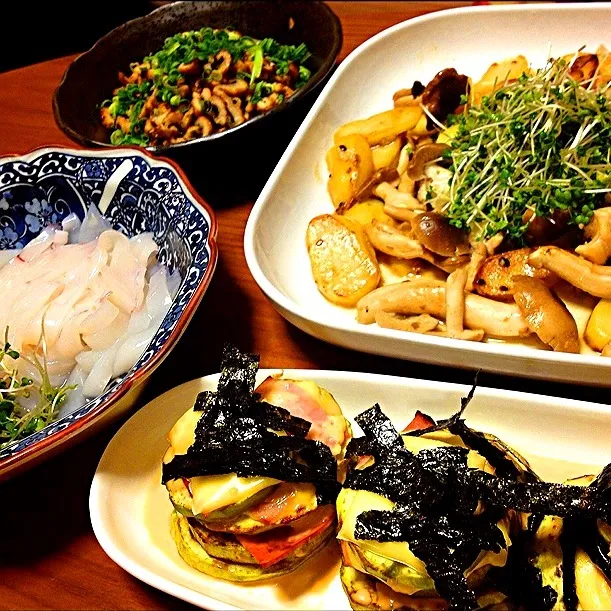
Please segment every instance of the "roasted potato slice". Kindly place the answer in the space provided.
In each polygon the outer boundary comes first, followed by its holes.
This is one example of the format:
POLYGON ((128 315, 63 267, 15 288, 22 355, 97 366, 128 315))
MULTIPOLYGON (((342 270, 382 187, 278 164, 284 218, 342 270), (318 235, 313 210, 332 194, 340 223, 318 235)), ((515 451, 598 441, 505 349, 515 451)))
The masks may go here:
POLYGON ((374 250, 361 225, 355 221, 342 216, 325 214, 316 217, 310 221, 306 235, 306 242, 314 279, 319 290, 326 299, 340 306, 349 307, 353 306, 364 296, 376 288, 380 279, 380 271, 374 250))
POLYGON ((371 149, 373 161, 373 163, 375 170, 392 167, 396 168, 398 163, 402 145, 401 138, 398 137, 388 144, 383 145, 379 145, 371 149))
POLYGON ((357 222, 361 225, 367 225, 374 220, 385 223, 392 223, 392 219, 384 211, 384 202, 377 199, 369 199, 357 203, 350 207, 343 215, 344 216, 357 222))
POLYGON ((329 177, 327 185, 332 202, 336 208, 352 200, 365 184, 370 180, 374 173, 374 166, 371 149, 365 137, 359 134, 348 134, 338 140, 327 152, 326 159, 329 172, 329 177))
POLYGON ((530 72, 528 61, 522 54, 513 58, 491 64, 486 72, 481 79, 472 85, 470 95, 472 104, 479 104, 484 96, 489 95, 494 91, 504 85, 505 82, 514 80, 518 78, 524 73, 529 74, 530 72))
POLYGON ((414 130, 423 116, 427 121, 420 106, 401 106, 377 114, 365 119, 357 120, 342 125, 334 134, 334 143, 339 144, 346 135, 353 134, 359 134, 365 137, 370 146, 375 146, 382 143, 386 143, 400 135, 414 130))
POLYGON ((523 248, 517 250, 509 251, 486 258, 481 265, 475 276, 474 283, 474 289, 480 295, 496 299, 508 299, 512 297, 514 292, 513 277, 519 275, 533 277, 543 281, 549 288, 557 281, 557 277, 554 273, 544 269, 537 269, 528 262, 528 257, 535 250, 530 248, 523 248))
POLYGON ((602 298, 594 308, 590 316, 586 329, 584 338, 589 346, 595 350, 602 351, 611 341, 611 300, 602 298))
POLYGON ((611 81, 611 54, 607 48, 602 44, 597 50, 597 54, 599 61, 597 75, 594 82, 594 86, 597 88, 602 86, 611 81))

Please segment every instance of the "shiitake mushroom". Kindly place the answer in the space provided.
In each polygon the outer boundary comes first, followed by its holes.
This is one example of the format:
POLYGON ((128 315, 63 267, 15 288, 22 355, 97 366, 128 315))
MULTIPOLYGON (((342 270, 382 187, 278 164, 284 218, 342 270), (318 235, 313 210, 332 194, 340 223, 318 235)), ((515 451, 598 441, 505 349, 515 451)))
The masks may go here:
POLYGON ((412 223, 411 230, 414 237, 426 248, 434 253, 445 257, 458 256, 468 254, 471 250, 466 233, 450 224, 447 218, 435 212, 428 211, 416 215, 412 223))

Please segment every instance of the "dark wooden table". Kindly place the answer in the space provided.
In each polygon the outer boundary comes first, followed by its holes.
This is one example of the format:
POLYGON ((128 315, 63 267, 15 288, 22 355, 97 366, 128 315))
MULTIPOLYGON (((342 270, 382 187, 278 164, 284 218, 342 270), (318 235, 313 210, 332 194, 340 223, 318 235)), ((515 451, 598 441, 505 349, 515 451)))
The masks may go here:
MULTIPOLYGON (((88 510, 89 487, 99 459, 107 443, 120 425, 121 421, 50 460, 0 486, 0 609, 167 609, 185 605, 135 579, 107 557, 92 532, 88 510)), ((222 345, 227 339, 244 349, 260 353, 262 367, 289 367, 365 371, 464 383, 472 382, 474 373, 360 354, 325 344, 292 327, 275 311, 250 276, 243 254, 243 230, 260 184, 250 194, 200 191, 216 211, 219 227, 219 262, 212 283, 185 335, 153 377, 139 405, 182 382, 214 372, 218 365, 222 345)), ((0 75, 0 154, 23 153, 34 147, 49 144, 75 145, 56 127, 51 110, 52 94, 73 57, 65 57, 0 75)), ((434 10, 471 4, 467 2, 329 2, 343 23, 344 41, 339 60, 372 35, 400 21, 434 10)), ((528 381, 483 373, 479 384, 605 402, 606 397, 601 390, 558 384, 528 381)), ((282 151, 276 150, 260 163, 264 180, 282 151)))

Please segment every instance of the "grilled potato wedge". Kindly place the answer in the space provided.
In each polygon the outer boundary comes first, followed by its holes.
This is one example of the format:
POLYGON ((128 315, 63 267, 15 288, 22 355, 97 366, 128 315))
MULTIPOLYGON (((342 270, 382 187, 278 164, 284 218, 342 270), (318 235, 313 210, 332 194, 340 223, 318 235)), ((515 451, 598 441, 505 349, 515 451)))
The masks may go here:
POLYGON ((415 130, 421 118, 426 119, 420 105, 398 107, 374 115, 365 119, 356 120, 343 125, 334 133, 334 143, 339 144, 348 134, 359 134, 365 137, 370 146, 374 146, 382 144, 387 144, 403 133, 410 133, 415 130))
POLYGON ((366 139, 363 135, 355 133, 345 135, 336 141, 326 154, 326 160, 329 172, 327 187, 332 201, 336 208, 352 200, 374 173, 374 163, 371 149, 366 139))
POLYGON ((514 293, 513 276, 527 276, 536 278, 544 282, 546 286, 551 287, 558 279, 556 275, 548 270, 534 268, 528 261, 528 257, 534 250, 530 248, 524 248, 488 257, 482 263, 474 279, 474 287, 476 292, 483 296, 496 299, 511 299, 514 293))
POLYGON ((325 214, 316 217, 310 221, 306 235, 306 242, 314 278, 319 291, 331 302, 344 307, 354 306, 361 298, 377 287, 380 279, 380 271, 376 256, 362 225, 351 219, 338 215, 325 214))

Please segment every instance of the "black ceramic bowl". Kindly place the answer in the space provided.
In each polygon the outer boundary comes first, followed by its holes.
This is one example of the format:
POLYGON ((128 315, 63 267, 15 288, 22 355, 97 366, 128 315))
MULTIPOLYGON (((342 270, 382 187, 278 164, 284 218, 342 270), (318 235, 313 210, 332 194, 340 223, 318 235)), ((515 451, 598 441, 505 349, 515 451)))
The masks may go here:
POLYGON ((149 151, 181 161, 187 152, 199 155, 203 150, 217 154, 220 144, 236 146, 255 127, 266 130, 276 124, 274 117, 284 114, 320 85, 334 65, 342 43, 341 25, 337 17, 325 3, 312 1, 297 2, 289 1, 264 2, 254 1, 204 1, 200 2, 177 2, 165 5, 144 16, 125 23, 104 36, 70 65, 54 95, 53 102, 54 116, 60 128, 72 139, 86 146, 110 146, 109 131, 102 126, 99 119, 99 103, 112 95, 112 90, 118 86, 118 71, 129 73, 129 65, 162 47, 166 37, 185 31, 199 29, 205 26, 217 28, 232 27, 245 34, 258 38, 272 37, 284 44, 306 44, 312 55, 306 63, 313 75, 308 83, 288 99, 286 103, 227 131, 168 146, 146 147, 149 151))

